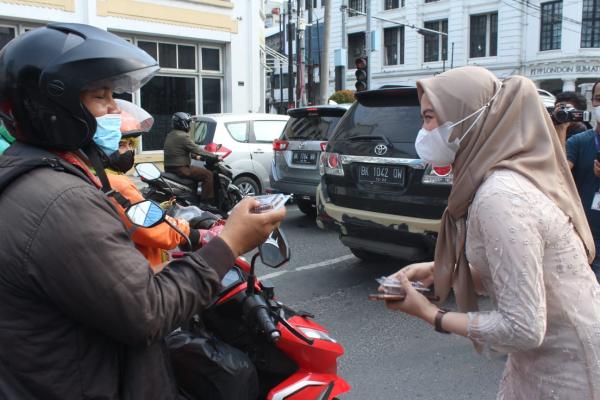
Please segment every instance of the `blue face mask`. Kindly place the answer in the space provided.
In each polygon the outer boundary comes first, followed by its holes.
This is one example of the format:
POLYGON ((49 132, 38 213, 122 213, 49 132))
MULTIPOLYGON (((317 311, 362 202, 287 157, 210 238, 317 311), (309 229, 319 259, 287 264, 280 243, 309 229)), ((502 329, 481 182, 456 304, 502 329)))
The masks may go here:
POLYGON ((121 114, 107 114, 103 116, 96 118, 97 124, 96 134, 94 134, 93 141, 103 150, 105 154, 110 155, 119 149, 119 142, 121 139, 121 114))

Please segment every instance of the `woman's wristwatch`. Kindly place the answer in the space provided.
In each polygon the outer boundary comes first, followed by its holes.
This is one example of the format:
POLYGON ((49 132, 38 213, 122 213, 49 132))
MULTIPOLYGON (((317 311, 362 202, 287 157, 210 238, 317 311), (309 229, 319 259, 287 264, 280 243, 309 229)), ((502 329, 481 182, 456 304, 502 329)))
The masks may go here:
POLYGON ((447 313, 447 310, 439 309, 436 314, 434 322, 434 327, 437 332, 446 334, 450 334, 450 332, 443 329, 442 326, 442 320, 443 316, 447 313))

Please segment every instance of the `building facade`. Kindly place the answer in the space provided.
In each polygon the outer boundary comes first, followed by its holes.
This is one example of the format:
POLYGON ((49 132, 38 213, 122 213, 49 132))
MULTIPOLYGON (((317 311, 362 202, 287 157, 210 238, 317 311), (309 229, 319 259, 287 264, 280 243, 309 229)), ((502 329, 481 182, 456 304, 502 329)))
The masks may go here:
POLYGON ((267 73, 266 92, 267 106, 271 112, 285 113, 287 109, 302 105, 311 105, 316 103, 319 96, 319 70, 323 43, 324 25, 324 0, 294 0, 290 2, 284 1, 268 1, 266 7, 266 46, 280 54, 267 57, 268 69, 267 73), (304 54, 301 78, 303 85, 298 85, 298 53, 299 49, 304 54), (302 42, 305 46, 298 46, 297 27, 304 27, 302 42), (290 75, 288 67, 290 63, 290 48, 291 44, 291 80, 292 96, 289 96, 290 80, 290 75), (291 35, 287 25, 291 23, 291 35), (302 91, 297 90, 301 87, 302 91))
POLYGON ((255 61, 262 59, 260 43, 264 43, 264 0, 32 0, 6 1, 0 0, 0 47, 16 36, 36 27, 52 22, 86 23, 110 31, 137 45, 158 60, 161 70, 148 84, 128 98, 150 112, 156 118, 152 132, 143 136, 141 148, 146 156, 154 154, 160 157, 166 133, 170 130, 171 116, 174 112, 183 111, 193 114, 232 112, 264 112, 264 65, 255 61))
MULTIPOLYGON (((371 70, 371 89, 388 84, 414 84, 417 79, 440 73, 449 68, 470 65, 477 65, 488 68, 501 78, 516 74, 528 76, 541 88, 554 93, 570 90, 589 92, 592 83, 600 79, 600 0, 565 1, 561 0, 542 1, 538 0, 332 0, 332 12, 331 49, 345 49, 346 63, 345 83, 347 89, 354 89, 355 77, 354 59, 366 55, 366 17, 351 11, 355 10, 366 12, 366 2, 370 1, 371 12, 372 18, 372 50, 368 57, 368 66, 371 70), (341 6, 348 5, 347 23, 343 30, 341 6), (420 27, 448 34, 444 35, 427 33, 420 27)), ((330 93, 334 90, 333 68, 336 64, 333 52, 330 56, 330 93)))

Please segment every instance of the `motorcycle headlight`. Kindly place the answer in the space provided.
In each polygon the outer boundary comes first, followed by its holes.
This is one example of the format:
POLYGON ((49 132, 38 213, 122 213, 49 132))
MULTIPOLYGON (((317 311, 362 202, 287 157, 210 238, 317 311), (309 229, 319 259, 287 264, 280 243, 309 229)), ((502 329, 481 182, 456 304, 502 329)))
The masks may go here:
POLYGON ((309 328, 303 327, 299 327, 298 329, 306 336, 312 339, 316 339, 325 340, 333 343, 337 343, 338 342, 326 333, 326 332, 309 328))

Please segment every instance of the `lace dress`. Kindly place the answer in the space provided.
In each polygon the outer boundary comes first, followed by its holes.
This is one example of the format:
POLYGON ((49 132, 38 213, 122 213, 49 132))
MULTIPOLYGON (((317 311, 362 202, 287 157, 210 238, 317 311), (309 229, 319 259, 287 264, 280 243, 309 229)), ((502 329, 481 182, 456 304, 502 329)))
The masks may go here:
POLYGON ((587 262, 584 247, 568 218, 555 204, 522 175, 508 170, 499 170, 492 173, 480 187, 469 209, 466 254, 471 265, 480 273, 483 286, 495 306, 493 311, 468 313, 468 335, 479 351, 487 355, 509 353, 497 398, 505 400, 520 399, 600 399, 600 286, 587 262))

